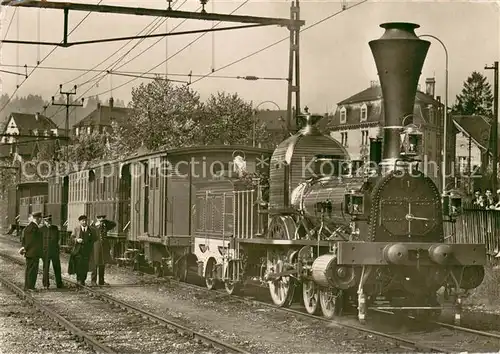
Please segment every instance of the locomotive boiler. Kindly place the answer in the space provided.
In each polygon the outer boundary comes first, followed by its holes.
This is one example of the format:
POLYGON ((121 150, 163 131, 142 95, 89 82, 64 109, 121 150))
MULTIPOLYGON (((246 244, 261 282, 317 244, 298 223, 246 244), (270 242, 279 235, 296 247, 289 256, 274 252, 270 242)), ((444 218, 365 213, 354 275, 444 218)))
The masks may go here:
POLYGON ((455 320, 459 321, 461 299, 465 292, 480 285, 483 279, 486 254, 485 246, 478 244, 445 244, 443 223, 452 221, 461 210, 461 198, 454 190, 441 193, 431 178, 420 170, 422 131, 413 122, 414 104, 418 81, 430 43, 418 38, 414 32, 419 25, 408 23, 387 23, 380 25, 385 31, 382 37, 369 43, 379 75, 383 98, 384 125, 382 142, 374 141, 371 145, 371 161, 361 166, 351 159, 340 143, 319 133, 313 124, 315 117, 308 114, 306 127, 279 145, 271 157, 270 176, 269 225, 267 239, 259 242, 266 247, 266 258, 260 277, 268 283, 273 301, 280 306, 289 306, 293 301, 295 289, 302 288, 304 307, 311 313, 322 311, 324 316, 333 317, 351 309, 357 309, 358 319, 363 322, 369 309, 435 315, 441 310, 436 293, 442 286, 453 296, 456 310, 455 320))

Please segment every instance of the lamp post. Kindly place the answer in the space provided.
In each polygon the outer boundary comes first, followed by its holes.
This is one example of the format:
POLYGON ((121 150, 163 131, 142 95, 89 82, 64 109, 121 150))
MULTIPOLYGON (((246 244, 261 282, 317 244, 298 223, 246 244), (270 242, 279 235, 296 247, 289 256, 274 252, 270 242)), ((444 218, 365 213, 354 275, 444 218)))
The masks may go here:
POLYGON ((445 106, 444 115, 443 138, 443 150, 442 183, 442 190, 444 194, 446 187, 446 178, 447 156, 447 140, 448 118, 448 84, 449 86, 448 77, 448 52, 446 47, 444 43, 440 39, 432 35, 426 34, 424 35, 420 35, 419 38, 424 37, 429 37, 434 39, 438 41, 442 46, 445 52, 445 106))
POLYGON ((279 110, 281 110, 280 106, 275 102, 270 100, 269 100, 259 103, 253 110, 253 117, 252 142, 252 146, 255 147, 255 143, 256 125, 256 112, 259 107, 263 104, 268 103, 274 104, 278 109, 279 110))

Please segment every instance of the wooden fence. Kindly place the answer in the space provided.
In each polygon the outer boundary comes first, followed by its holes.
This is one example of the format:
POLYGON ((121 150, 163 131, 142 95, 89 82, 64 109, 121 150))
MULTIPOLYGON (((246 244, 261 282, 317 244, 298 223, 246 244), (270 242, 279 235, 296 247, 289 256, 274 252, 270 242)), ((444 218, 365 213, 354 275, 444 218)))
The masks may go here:
POLYGON ((453 243, 482 243, 486 244, 487 254, 492 257, 499 253, 500 235, 500 210, 489 210, 474 208, 466 208, 461 216, 459 216, 455 223, 445 222, 444 227, 446 242, 453 243))

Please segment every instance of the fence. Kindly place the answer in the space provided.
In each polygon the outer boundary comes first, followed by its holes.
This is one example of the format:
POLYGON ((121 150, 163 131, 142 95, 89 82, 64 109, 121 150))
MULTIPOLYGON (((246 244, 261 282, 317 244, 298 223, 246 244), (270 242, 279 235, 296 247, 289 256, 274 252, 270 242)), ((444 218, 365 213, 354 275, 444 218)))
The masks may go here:
POLYGON ((446 241, 452 243, 485 243, 487 252, 490 257, 494 256, 499 253, 500 227, 500 210, 489 210, 473 208, 466 208, 461 216, 459 216, 455 223, 446 222, 444 226, 446 241))

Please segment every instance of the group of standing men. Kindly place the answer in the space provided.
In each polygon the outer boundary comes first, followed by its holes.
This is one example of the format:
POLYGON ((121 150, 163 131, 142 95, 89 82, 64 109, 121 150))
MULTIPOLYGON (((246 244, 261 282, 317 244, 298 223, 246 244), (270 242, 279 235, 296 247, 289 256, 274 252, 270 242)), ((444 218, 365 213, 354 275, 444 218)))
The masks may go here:
POLYGON ((107 232, 116 226, 115 222, 105 219, 106 215, 101 215, 97 216, 97 221, 88 226, 88 220, 86 215, 82 215, 78 218, 80 226, 74 229, 72 236, 74 244, 69 263, 68 274, 76 274, 77 280, 81 285, 85 285, 88 271, 92 270, 91 279, 91 285, 96 286, 99 279, 99 285, 105 285, 104 277, 105 269, 105 264, 110 263, 110 247, 107 238, 107 232))
MULTIPOLYGON (((43 216, 40 212, 36 212, 31 215, 31 220, 23 232, 20 253, 26 257, 25 284, 25 290, 35 290, 40 258, 43 262, 43 285, 47 290, 49 286, 49 271, 51 262, 55 275, 57 288, 63 288, 61 273, 61 265, 59 256, 60 250, 60 235, 58 227, 51 224, 51 215, 43 216)), ((77 281, 84 286, 88 270, 92 270, 91 280, 93 285, 97 285, 97 276, 99 273, 99 285, 105 285, 104 278, 105 264, 110 262, 110 248, 107 239, 107 232, 115 227, 116 223, 105 219, 106 215, 98 215, 96 221, 87 227, 87 217, 83 215, 79 217, 80 226, 75 229, 72 234, 73 246, 69 263, 68 274, 77 274, 77 281)))

